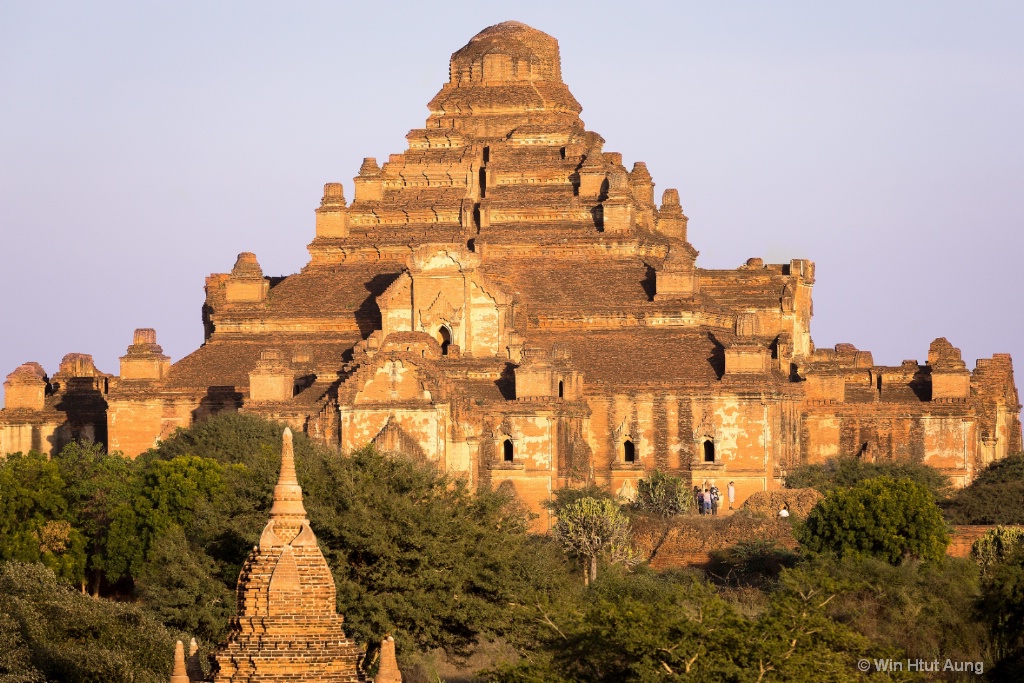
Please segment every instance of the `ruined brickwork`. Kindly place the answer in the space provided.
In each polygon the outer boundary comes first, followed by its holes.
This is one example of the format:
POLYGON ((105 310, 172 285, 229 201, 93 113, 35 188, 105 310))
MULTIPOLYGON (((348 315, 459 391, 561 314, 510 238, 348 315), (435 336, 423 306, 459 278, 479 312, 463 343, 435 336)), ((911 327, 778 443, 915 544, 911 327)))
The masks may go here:
MULTIPOLYGON (((232 618, 226 643, 215 652, 211 680, 215 683, 273 683, 296 682, 339 683, 365 680, 358 667, 361 652, 343 631, 343 617, 337 613, 335 584, 329 567, 319 548, 304 509, 301 490, 295 475, 291 431, 284 431, 280 477, 275 489, 269 522, 243 566, 236 589, 237 615, 232 618)), ((177 668, 185 669, 185 662, 179 655, 177 668)))
POLYGON ((485 29, 451 57, 449 80, 429 104, 426 125, 407 134, 408 148, 382 162, 368 157, 359 167, 350 204, 341 183, 326 184, 306 267, 290 277, 267 278, 253 253, 242 253, 230 272, 207 278, 203 347, 170 365, 150 331, 139 330, 115 377, 96 372, 81 356, 69 357, 52 379, 37 366, 23 365, 8 378, 7 407, 0 414, 0 450, 57 449, 70 438, 91 436, 133 457, 179 428, 220 410, 242 410, 282 421, 344 451, 371 443, 484 485, 511 487, 549 524, 542 506, 556 487, 591 480, 629 496, 644 473, 659 468, 697 483, 734 481, 739 503, 755 491, 778 489, 790 467, 839 455, 923 461, 964 485, 987 464, 1021 448, 1020 406, 1008 355, 981 360, 972 372, 944 338, 933 342, 926 361, 885 368, 851 345, 815 349, 810 332, 815 264, 802 258, 770 265, 755 257, 733 270, 701 269, 677 190, 666 189, 658 203, 651 173, 641 161, 628 168, 580 118, 581 107, 562 80, 557 41, 525 25, 509 22, 485 29))

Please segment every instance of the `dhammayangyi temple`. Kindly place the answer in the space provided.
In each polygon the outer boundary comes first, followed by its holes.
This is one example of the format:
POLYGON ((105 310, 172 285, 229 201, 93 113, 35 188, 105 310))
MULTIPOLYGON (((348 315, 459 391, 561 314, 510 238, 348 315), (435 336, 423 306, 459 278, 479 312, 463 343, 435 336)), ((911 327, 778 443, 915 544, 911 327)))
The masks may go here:
POLYGON ((978 360, 973 372, 944 337, 933 341, 924 360, 883 367, 849 343, 816 349, 810 333, 815 264, 801 257, 776 265, 752 257, 733 270, 700 268, 677 189, 665 189, 657 202, 653 178, 643 161, 628 168, 580 118, 582 107, 562 80, 557 40, 522 23, 508 22, 486 28, 451 56, 449 80, 430 102, 426 124, 407 133, 408 149, 385 160, 363 159, 350 203, 340 182, 326 183, 305 267, 293 276, 267 277, 254 253, 241 253, 229 271, 206 278, 203 346, 175 363, 163 353, 152 329, 137 329, 116 376, 97 370, 89 354, 69 353, 52 376, 37 363, 25 363, 6 377, 6 406, 0 413, 0 452, 36 450, 53 453, 74 439, 91 439, 133 458, 175 431, 217 412, 242 411, 282 422, 344 453, 372 443, 482 486, 510 486, 548 524, 543 504, 558 487, 592 481, 628 498, 640 477, 657 469, 696 484, 735 482, 738 503, 754 492, 779 488, 790 468, 839 456, 927 463, 964 486, 990 463, 1021 449, 1020 405, 1008 354, 978 360))

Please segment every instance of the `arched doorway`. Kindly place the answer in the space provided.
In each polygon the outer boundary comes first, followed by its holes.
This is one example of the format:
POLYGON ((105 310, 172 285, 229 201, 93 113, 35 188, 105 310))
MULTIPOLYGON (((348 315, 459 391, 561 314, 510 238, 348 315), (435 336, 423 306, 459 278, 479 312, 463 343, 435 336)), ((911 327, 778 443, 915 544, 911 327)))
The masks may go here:
POLYGON ((704 462, 711 463, 715 462, 715 447, 713 441, 709 440, 705 440, 703 444, 703 448, 704 462))
POLYGON ((447 326, 441 326, 438 331, 438 335, 440 339, 440 344, 443 355, 448 355, 448 350, 452 342, 452 336, 451 332, 447 326))
POLYGON ((503 461, 509 463, 513 462, 514 458, 514 447, 512 441, 509 439, 505 439, 503 443, 503 461))
POLYGON ((630 440, 627 439, 623 445, 624 462, 629 463, 634 463, 636 460, 636 449, 634 443, 630 440))

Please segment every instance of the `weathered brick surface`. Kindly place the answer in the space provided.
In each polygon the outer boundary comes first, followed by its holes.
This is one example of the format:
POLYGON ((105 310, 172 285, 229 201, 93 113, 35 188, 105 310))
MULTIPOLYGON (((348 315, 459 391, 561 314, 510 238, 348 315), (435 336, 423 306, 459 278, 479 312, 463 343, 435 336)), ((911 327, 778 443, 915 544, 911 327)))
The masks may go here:
POLYGON ((732 269, 701 269, 691 239, 707 228, 689 225, 677 190, 658 192, 650 172, 641 161, 628 168, 580 118, 581 107, 563 81, 556 39, 522 24, 509 22, 487 28, 451 56, 449 80, 431 101, 424 126, 408 132, 406 149, 381 160, 363 159, 349 203, 342 183, 329 182, 315 212, 309 264, 288 277, 267 277, 254 253, 240 253, 231 271, 207 277, 203 346, 169 367, 151 330, 140 330, 123 359, 119 378, 97 373, 85 356, 71 355, 51 380, 24 372, 9 380, 8 405, 0 414, 0 450, 56 450, 71 438, 96 438, 133 457, 180 427, 222 410, 242 410, 278 420, 345 451, 372 443, 477 483, 511 488, 538 513, 537 528, 550 524, 543 504, 557 487, 590 480, 628 496, 644 473, 659 467, 699 485, 735 483, 738 504, 756 492, 777 490, 792 467, 841 455, 926 462, 965 485, 987 464, 1021 448, 1020 406, 1009 356, 996 354, 969 372, 957 349, 942 338, 931 344, 926 360, 886 368, 849 344, 815 349, 810 333, 815 264, 803 258, 772 265, 755 256, 732 269))
POLYGON ((336 592, 333 578, 310 527, 302 502, 302 493, 295 476, 290 430, 286 430, 283 445, 281 474, 274 492, 274 502, 268 523, 241 571, 236 589, 237 616, 232 619, 226 644, 215 652, 213 681, 217 683, 307 681, 334 683, 365 680, 357 667, 362 653, 343 631, 343 617, 336 612, 336 592))

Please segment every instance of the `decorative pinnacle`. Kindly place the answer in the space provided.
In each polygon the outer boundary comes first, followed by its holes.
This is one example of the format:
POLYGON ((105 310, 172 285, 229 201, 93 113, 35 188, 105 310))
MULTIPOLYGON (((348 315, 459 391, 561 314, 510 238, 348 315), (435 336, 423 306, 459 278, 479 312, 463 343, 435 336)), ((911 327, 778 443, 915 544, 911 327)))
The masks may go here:
POLYGON ((300 520, 305 520, 306 512, 303 505, 301 488, 298 483, 295 470, 292 437, 292 433, 289 428, 285 428, 282 438, 282 458, 279 479, 273 494, 273 503, 270 513, 271 519, 290 518, 296 518, 300 520))
POLYGON ((187 674, 185 659, 184 648, 183 642, 179 640, 176 642, 173 669, 170 679, 170 683, 189 683, 189 678, 187 674))
POLYGON ((388 635, 381 643, 378 674, 374 680, 379 683, 402 683, 403 678, 397 664, 395 648, 395 642, 392 636, 388 635))

